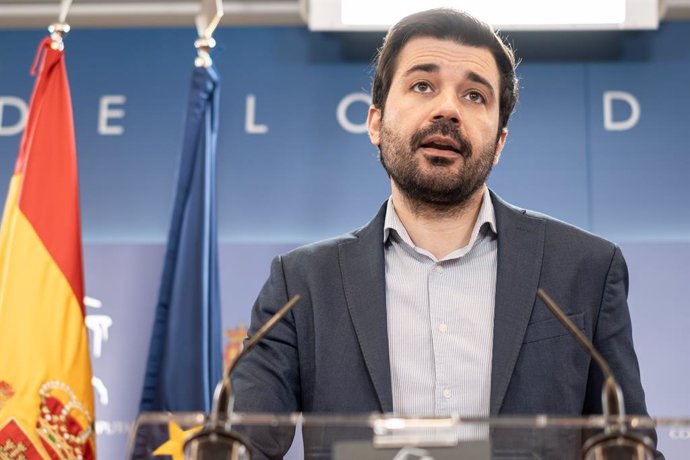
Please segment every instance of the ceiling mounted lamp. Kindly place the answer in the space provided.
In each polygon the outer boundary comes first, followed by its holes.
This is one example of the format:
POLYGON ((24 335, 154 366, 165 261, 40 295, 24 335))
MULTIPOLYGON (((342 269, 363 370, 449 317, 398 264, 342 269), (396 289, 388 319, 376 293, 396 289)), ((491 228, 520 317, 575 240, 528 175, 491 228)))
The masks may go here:
POLYGON ((417 0, 301 0, 303 14, 310 29, 318 31, 384 31, 403 17, 422 10, 439 7, 449 7, 465 11, 491 24, 498 29, 512 31, 616 30, 657 29, 659 22, 659 0, 521 0, 426 0, 422 2, 417 0))

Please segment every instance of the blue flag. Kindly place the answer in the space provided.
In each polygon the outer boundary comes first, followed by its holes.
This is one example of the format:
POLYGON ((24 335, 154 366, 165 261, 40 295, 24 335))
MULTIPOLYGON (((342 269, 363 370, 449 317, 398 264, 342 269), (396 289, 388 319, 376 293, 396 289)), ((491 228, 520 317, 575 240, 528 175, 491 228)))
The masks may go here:
POLYGON ((210 411, 214 388, 222 374, 222 353, 217 239, 215 166, 218 123, 219 78, 214 68, 195 68, 193 73, 174 208, 167 243, 167 248, 140 406, 140 411, 210 411))

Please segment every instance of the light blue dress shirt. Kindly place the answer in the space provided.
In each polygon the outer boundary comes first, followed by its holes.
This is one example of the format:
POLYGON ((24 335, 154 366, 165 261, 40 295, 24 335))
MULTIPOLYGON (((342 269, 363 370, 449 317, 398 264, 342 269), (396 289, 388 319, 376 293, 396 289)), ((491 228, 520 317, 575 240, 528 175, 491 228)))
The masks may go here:
POLYGON ((467 246, 456 250, 439 261, 428 251, 414 245, 396 213, 391 199, 388 200, 384 232, 387 322, 394 412, 401 415, 428 416, 446 416, 454 414, 464 417, 485 417, 489 416, 493 333, 497 262, 497 233, 494 211, 488 190, 485 190, 479 214, 467 246))

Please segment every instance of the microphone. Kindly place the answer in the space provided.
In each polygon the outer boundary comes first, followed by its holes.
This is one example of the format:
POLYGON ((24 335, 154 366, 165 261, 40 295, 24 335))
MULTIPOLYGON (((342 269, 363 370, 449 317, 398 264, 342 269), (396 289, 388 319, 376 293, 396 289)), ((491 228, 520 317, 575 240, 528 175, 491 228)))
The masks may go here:
POLYGON ((185 443, 183 448, 185 460, 214 460, 225 459, 232 460, 251 459, 249 442, 237 433, 233 433, 230 429, 228 408, 234 406, 234 394, 230 377, 238 362, 292 309, 299 299, 300 295, 295 295, 260 328, 246 343, 241 352, 235 356, 223 378, 216 387, 214 394, 212 409, 207 423, 202 430, 189 438, 185 443))
POLYGON ((628 432, 624 422, 625 415, 624 400, 622 391, 607 363, 589 340, 558 306, 553 300, 543 289, 539 288, 537 292, 538 296, 571 334, 572 334, 598 365, 605 377, 605 382, 602 388, 602 408, 606 423, 604 433, 590 437, 583 445, 583 460, 627 459, 632 460, 644 460, 653 459, 656 452, 654 444, 650 438, 636 433, 628 432))

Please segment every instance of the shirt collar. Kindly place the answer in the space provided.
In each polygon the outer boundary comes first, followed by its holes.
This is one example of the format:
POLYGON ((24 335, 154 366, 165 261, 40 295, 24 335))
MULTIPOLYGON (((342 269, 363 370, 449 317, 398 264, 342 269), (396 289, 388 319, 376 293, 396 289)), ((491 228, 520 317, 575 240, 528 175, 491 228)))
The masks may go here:
MULTIPOLYGON (((471 247, 475 242, 482 227, 487 224, 492 232, 497 236, 497 230, 495 213, 488 188, 485 187, 482 199, 482 202, 478 216, 472 231, 470 241, 467 247, 471 247)), ((411 247, 415 247, 404 226, 398 216, 393 204, 392 197, 388 198, 384 226, 383 239, 384 245, 389 239, 393 230, 397 236, 411 247)))

